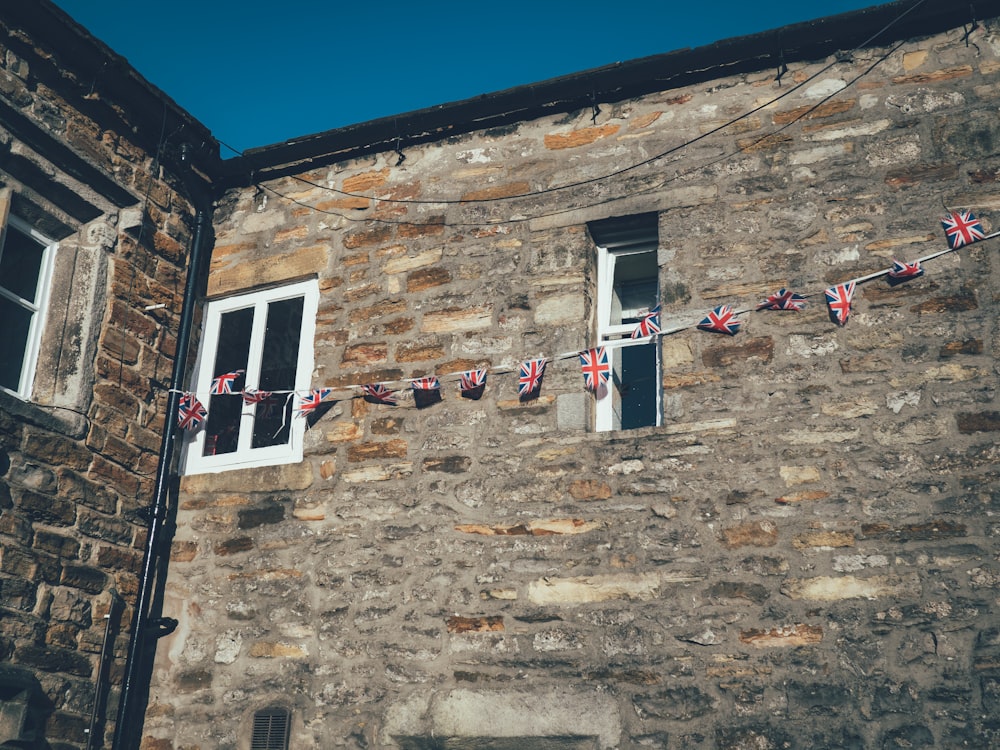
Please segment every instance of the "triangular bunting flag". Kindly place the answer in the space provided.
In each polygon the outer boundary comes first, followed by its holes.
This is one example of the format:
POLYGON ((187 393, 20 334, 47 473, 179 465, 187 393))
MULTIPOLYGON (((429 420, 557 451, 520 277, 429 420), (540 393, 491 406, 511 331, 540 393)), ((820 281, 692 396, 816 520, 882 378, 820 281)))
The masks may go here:
POLYGON ((587 390, 596 391, 608 381, 611 369, 608 354, 605 347, 579 352, 581 368, 587 390))
POLYGON ((273 395, 271 391, 263 391, 252 389, 242 391, 242 396, 244 404, 249 405, 257 404, 268 401, 273 395))
POLYGON ((856 285, 856 281, 850 281, 825 290, 825 294, 828 304, 831 317, 835 323, 842 326, 846 324, 851 312, 851 307, 856 285))
POLYGON ((213 379, 210 390, 210 395, 218 395, 231 394, 235 392, 235 383, 246 371, 241 369, 220 375, 213 379))
POLYGON ((300 416, 307 416, 316 410, 324 399, 332 392, 331 388, 312 389, 307 395, 300 396, 296 405, 296 414, 300 416))
POLYGON ((185 393, 180 396, 178 411, 178 426, 182 429, 193 431, 199 429, 205 422, 208 414, 205 408, 193 393, 185 393))
POLYGON ((411 386, 413 391, 414 403, 417 408, 424 408, 441 401, 442 397, 439 379, 435 376, 429 376, 411 381, 411 386))
POLYGON ((396 405, 397 401, 394 395, 395 392, 389 389, 381 382, 376 384, 367 384, 362 386, 365 399, 373 403, 378 403, 392 405, 396 405))
POLYGON ((711 310, 707 315, 696 327, 702 330, 731 335, 738 333, 743 322, 737 319, 733 310, 729 305, 721 305, 711 310))
POLYGON ((768 297, 757 306, 756 310, 772 310, 801 311, 807 304, 805 297, 784 288, 768 297))
POLYGON ((540 390, 547 361, 546 357, 522 362, 519 367, 519 385, 518 390, 519 396, 524 397, 534 394, 540 390))
POLYGON ((631 335, 632 339, 649 337, 660 332, 660 305, 657 305, 643 316, 631 335))
POLYGON ((460 376, 460 390, 464 392, 473 390, 485 386, 487 378, 487 369, 476 369, 462 372, 460 376))
POLYGON ((436 390, 440 389, 440 384, 439 379, 435 376, 429 376, 411 381, 411 387, 415 390, 436 390))
POLYGON ((888 273, 888 283, 893 286, 919 277, 924 275, 924 269, 922 268, 919 260, 909 263, 901 262, 894 259, 892 268, 888 273))
POLYGON ((981 224, 970 210, 953 212, 941 220, 950 249, 957 249, 982 239, 986 237, 981 224))

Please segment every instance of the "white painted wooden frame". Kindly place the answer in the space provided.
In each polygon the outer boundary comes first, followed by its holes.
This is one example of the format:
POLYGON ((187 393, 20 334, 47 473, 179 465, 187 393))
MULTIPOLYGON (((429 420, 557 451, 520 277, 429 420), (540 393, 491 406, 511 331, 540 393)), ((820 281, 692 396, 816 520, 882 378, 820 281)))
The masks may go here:
MULTIPOLYGON (((315 323, 319 297, 318 280, 302 282, 211 301, 206 305, 204 327, 195 372, 193 390, 202 403, 208 405, 222 314, 253 307, 254 314, 244 389, 258 389, 260 374, 268 303, 299 297, 304 298, 294 390, 302 394, 312 389, 311 378, 314 365, 314 345, 315 323)), ((251 448, 255 410, 250 406, 242 410, 237 448, 234 452, 218 455, 203 456, 206 433, 204 428, 187 434, 183 455, 183 474, 193 474, 301 462, 303 453, 302 444, 306 421, 292 412, 288 444, 255 448, 251 448)))

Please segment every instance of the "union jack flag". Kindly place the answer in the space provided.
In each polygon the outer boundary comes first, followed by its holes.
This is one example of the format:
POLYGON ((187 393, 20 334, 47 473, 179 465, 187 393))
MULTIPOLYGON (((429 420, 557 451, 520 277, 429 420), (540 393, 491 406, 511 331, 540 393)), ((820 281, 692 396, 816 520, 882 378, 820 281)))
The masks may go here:
POLYGON ((851 313, 851 306, 856 286, 856 281, 850 281, 825 290, 825 294, 831 314, 837 324, 841 325, 845 325, 851 313))
POLYGON ((205 408, 193 393, 185 393, 180 396, 178 411, 178 425, 181 429, 190 430, 196 430, 200 428, 207 418, 208 413, 205 408))
POLYGON ((395 393, 380 382, 376 384, 367 384, 362 386, 363 394, 374 402, 392 405, 396 405, 397 401, 393 394, 395 393))
POLYGON ((301 416, 306 416, 316 410, 324 399, 332 392, 332 388, 312 389, 307 395, 299 397, 296 407, 296 413, 301 416))
POLYGON ((268 391, 264 391, 252 389, 242 391, 242 396, 244 404, 248 405, 252 405, 268 401, 274 393, 268 391))
POLYGON ((919 260, 909 263, 901 262, 894 259, 892 268, 888 273, 888 280, 890 285, 895 285, 924 275, 924 269, 922 268, 919 260))
POLYGON ((605 346, 600 348, 587 350, 579 353, 582 372, 587 390, 596 391, 608 381, 611 369, 608 354, 605 346))
POLYGON ((519 387, 518 392, 520 396, 526 396, 540 389, 542 380, 547 362, 547 358, 540 358, 521 363, 519 367, 519 387))
POLYGON ((696 327, 706 331, 734 335, 739 331, 743 321, 737 319, 733 310, 729 305, 720 305, 709 312, 705 318, 696 327))
POLYGON ((460 391, 470 391, 485 385, 487 378, 487 369, 479 369, 462 372, 460 376, 460 391))
POLYGON ((969 210, 953 212, 941 220, 950 248, 956 249, 984 238, 985 234, 979 221, 969 210))
POLYGON ((225 373, 214 378, 211 385, 210 392, 211 395, 221 395, 234 393, 234 389, 235 383, 239 377, 245 373, 245 370, 237 370, 231 372, 225 373))
POLYGON ((771 295, 757 306, 756 310, 782 310, 801 311, 807 304, 805 297, 782 287, 777 293, 771 295))
POLYGON ((411 381, 411 387, 415 390, 436 390, 440 389, 440 384, 439 379, 435 376, 429 376, 411 381))
POLYGON ((660 333, 660 316, 661 306, 657 305, 644 315, 632 333, 630 338, 644 338, 655 334, 660 333))

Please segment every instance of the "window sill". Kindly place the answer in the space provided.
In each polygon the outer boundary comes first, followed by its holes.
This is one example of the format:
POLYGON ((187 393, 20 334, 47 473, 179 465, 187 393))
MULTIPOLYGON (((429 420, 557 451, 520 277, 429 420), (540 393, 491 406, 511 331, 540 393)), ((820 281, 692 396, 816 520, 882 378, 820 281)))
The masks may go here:
POLYGON ((22 421, 43 429, 58 433, 74 439, 82 439, 86 436, 89 426, 89 421, 85 415, 66 408, 56 407, 50 407, 21 399, 5 391, 0 390, 0 412, 11 415, 18 421, 22 421))

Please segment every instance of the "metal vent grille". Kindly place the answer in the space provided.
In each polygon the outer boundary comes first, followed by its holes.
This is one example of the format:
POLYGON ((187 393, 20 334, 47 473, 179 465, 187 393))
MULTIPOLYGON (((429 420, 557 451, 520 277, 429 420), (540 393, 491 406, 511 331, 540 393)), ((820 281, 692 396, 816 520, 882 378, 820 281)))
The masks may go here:
POLYGON ((287 709, 276 707, 270 707, 258 711, 254 714, 251 744, 251 750, 287 750, 289 735, 290 713, 287 709))

